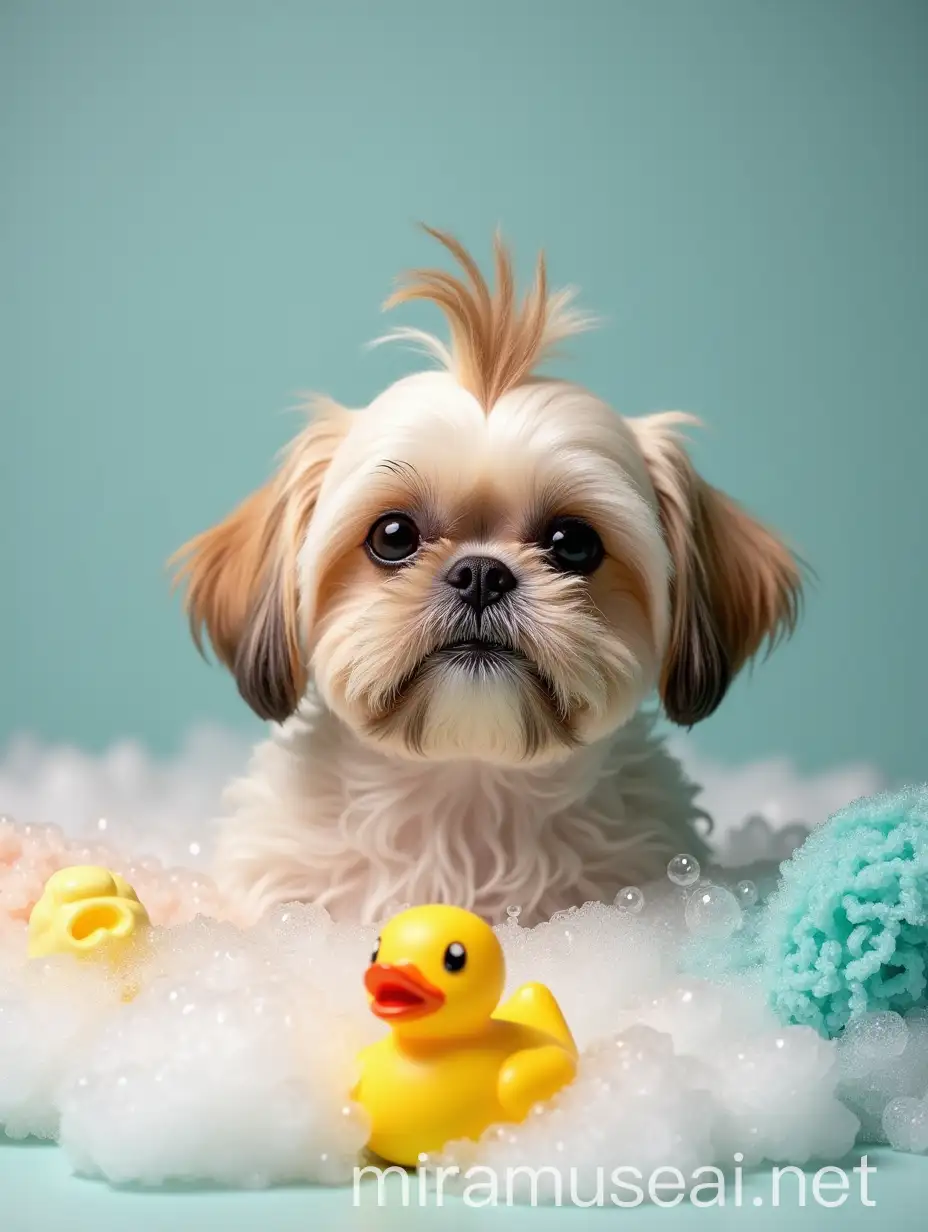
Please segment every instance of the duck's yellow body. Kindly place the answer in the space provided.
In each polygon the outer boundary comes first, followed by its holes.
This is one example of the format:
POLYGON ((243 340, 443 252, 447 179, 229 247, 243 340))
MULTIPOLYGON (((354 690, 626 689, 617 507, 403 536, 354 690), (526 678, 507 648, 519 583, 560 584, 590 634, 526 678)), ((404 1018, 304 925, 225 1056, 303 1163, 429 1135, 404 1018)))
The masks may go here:
POLYGON ((28 954, 32 958, 68 953, 83 958, 105 953, 113 958, 123 951, 125 943, 149 927, 149 918, 132 887, 118 874, 97 866, 73 866, 56 872, 46 883, 42 896, 35 905, 30 916, 28 932, 28 954))
POLYGON ((547 1099, 575 1077, 577 1050, 554 996, 542 984, 524 984, 505 1004, 497 1006, 504 981, 503 955, 493 931, 479 918, 456 907, 416 907, 394 918, 384 929, 366 980, 373 1012, 390 1024, 390 1034, 361 1052, 361 1078, 353 1094, 371 1117, 370 1149, 391 1162, 411 1166, 456 1138, 477 1138, 492 1123, 522 1121, 534 1104, 547 1099))

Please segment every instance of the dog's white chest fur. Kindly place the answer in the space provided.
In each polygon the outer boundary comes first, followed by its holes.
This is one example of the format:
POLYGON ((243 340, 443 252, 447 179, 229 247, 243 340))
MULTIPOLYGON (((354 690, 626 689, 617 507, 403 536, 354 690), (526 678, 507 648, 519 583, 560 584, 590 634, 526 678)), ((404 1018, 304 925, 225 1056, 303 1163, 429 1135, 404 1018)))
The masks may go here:
POLYGON ((387 755, 359 741, 342 722, 311 700, 255 750, 247 775, 228 788, 219 838, 217 872, 222 888, 236 898, 247 918, 254 918, 273 905, 298 900, 324 905, 336 918, 374 922, 405 903, 451 901, 498 920, 510 904, 522 907, 521 921, 531 924, 557 910, 591 899, 611 900, 620 888, 659 877, 668 858, 678 851, 703 850, 692 825, 701 814, 694 803, 695 790, 654 732, 652 719, 640 714, 608 740, 579 750, 559 764, 522 770, 477 763, 412 761, 387 755))

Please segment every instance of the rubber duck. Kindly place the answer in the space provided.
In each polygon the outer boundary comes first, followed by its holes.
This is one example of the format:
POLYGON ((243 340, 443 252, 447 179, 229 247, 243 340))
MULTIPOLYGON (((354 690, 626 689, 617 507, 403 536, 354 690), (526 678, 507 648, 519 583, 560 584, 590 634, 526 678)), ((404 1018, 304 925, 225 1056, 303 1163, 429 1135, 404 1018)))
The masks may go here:
POLYGON ((534 1105, 551 1097, 576 1076, 577 1048, 553 994, 541 983, 526 983, 501 1005, 505 976, 504 956, 495 932, 478 916, 454 906, 434 905, 409 908, 391 919, 383 928, 364 978, 371 1011, 391 1028, 386 1036, 364 1049, 359 1056, 361 1075, 353 1095, 371 1118, 370 1150, 389 1162, 410 1167, 455 1138, 478 1138, 490 1124, 522 1121, 534 1105))
POLYGON ((86 959, 103 952, 112 957, 122 953, 127 942, 149 927, 149 918, 132 887, 119 875, 104 868, 89 865, 68 867, 57 872, 47 881, 42 894, 31 912, 28 929, 28 952, 30 959, 66 953, 86 959))

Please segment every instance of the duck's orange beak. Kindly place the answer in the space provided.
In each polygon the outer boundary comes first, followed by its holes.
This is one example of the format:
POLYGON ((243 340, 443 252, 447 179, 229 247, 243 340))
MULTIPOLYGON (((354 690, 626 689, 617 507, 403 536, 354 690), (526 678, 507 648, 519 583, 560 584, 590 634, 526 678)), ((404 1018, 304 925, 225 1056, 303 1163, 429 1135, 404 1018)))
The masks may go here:
POLYGON ((364 984, 372 999, 370 1008, 376 1016, 386 1021, 406 1021, 433 1013, 445 1003, 445 994, 429 982, 413 963, 392 964, 384 963, 373 963, 367 968, 364 978, 364 984))

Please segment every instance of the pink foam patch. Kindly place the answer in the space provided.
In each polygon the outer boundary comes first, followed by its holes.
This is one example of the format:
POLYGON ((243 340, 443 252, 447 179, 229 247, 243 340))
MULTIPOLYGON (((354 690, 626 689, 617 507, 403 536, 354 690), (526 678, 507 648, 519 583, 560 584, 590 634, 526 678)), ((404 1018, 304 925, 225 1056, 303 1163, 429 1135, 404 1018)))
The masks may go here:
POLYGON ((0 819, 0 947, 15 948, 23 947, 29 916, 49 877, 58 870, 73 865, 92 864, 109 868, 123 876, 134 888, 154 924, 168 926, 185 923, 199 915, 235 921, 236 915, 210 878, 200 871, 179 867, 165 868, 156 858, 129 856, 105 845, 88 845, 85 839, 70 839, 56 826, 19 824, 7 819, 0 819))

